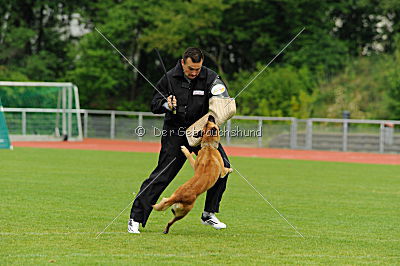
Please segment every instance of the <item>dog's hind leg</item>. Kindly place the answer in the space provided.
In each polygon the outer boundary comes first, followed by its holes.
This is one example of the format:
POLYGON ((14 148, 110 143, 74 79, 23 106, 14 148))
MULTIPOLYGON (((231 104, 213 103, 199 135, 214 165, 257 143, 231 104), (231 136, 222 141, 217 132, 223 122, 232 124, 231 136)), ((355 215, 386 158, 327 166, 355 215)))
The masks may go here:
POLYGON ((154 210, 159 211, 163 211, 167 209, 169 207, 174 203, 172 199, 172 197, 168 198, 164 198, 160 201, 161 202, 152 206, 154 210))
POLYGON ((189 205, 185 205, 181 203, 177 203, 172 207, 172 211, 175 217, 171 220, 168 223, 163 233, 166 234, 168 234, 170 227, 177 221, 185 217, 189 211, 193 208, 194 204, 189 205))
POLYGON ((176 216, 171 220, 169 221, 166 227, 163 232, 164 234, 168 234, 169 230, 172 225, 173 224, 177 221, 183 218, 185 216, 176 216))

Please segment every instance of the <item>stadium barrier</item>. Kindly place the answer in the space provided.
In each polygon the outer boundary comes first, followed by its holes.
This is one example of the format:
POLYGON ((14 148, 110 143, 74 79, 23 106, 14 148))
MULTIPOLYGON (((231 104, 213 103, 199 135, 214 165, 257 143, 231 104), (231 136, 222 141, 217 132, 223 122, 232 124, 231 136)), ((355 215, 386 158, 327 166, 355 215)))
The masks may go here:
MULTIPOLYGON (((299 119, 291 117, 235 116, 225 124, 221 126, 221 141, 224 145, 280 148, 318 150, 351 151, 389 153, 400 153, 400 121, 386 120, 333 119, 321 118, 299 119)), ((50 140, 55 131, 52 116, 65 112, 69 115, 78 115, 82 117, 82 125, 69 128, 83 128, 83 138, 92 138, 122 139, 144 141, 159 141, 161 135, 165 133, 162 129, 163 121, 163 115, 156 115, 149 112, 138 112, 107 110, 69 109, 65 110, 40 108, 4 108, 11 140, 24 140, 26 136, 39 136, 37 140, 46 140, 46 135, 50 140)), ((77 118, 70 121, 79 121, 77 118)))

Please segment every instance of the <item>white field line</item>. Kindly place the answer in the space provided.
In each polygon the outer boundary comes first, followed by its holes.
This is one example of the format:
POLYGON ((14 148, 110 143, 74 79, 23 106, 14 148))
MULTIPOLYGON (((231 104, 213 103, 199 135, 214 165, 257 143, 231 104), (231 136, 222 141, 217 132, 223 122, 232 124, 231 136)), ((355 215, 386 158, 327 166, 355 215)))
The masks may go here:
MULTIPOLYGON (((3 239, 8 236, 40 236, 63 235, 93 235, 95 232, 0 232, 0 237, 3 237, 3 239)), ((400 239, 385 239, 367 238, 357 237, 357 241, 381 242, 400 242, 400 239)), ((333 240, 349 240, 349 237, 344 237, 346 236, 340 237, 318 236, 308 235, 307 238, 320 239, 325 238, 333 240)), ((280 237, 287 238, 299 238, 302 236, 296 235, 280 235, 268 234, 263 237, 270 238, 276 238, 280 237)), ((105 232, 102 234, 115 235, 130 235, 125 231, 120 231, 116 232, 105 232)), ((149 234, 153 234, 155 232, 146 232, 149 234)))
MULTIPOLYGON (((11 232, 0 232, 0 236, 14 236, 33 235, 43 236, 46 235, 79 235, 90 234, 94 234, 94 232, 17 232, 19 233, 11 232)), ((106 232, 103 234, 124 234, 127 232, 123 231, 125 232, 106 232)))
MULTIPOLYGON (((80 253, 74 253, 62 255, 57 255, 39 254, 41 253, 33 254, 25 254, 7 255, 1 257, 18 258, 26 258, 43 257, 52 258, 79 257, 125 257, 129 258, 146 257, 177 257, 175 258, 183 257, 187 258, 206 257, 215 255, 220 257, 221 253, 213 252, 205 252, 203 253, 186 254, 182 253, 176 254, 171 253, 167 254, 151 253, 129 254, 106 254, 102 253, 98 254, 80 253)), ((340 255, 318 254, 263 254, 263 258, 283 258, 287 257, 302 258, 321 258, 344 259, 376 259, 380 260, 385 259, 399 259, 400 256, 388 256, 366 255, 356 256, 358 255, 340 255)), ((230 257, 249 257, 249 254, 230 254, 230 257)))

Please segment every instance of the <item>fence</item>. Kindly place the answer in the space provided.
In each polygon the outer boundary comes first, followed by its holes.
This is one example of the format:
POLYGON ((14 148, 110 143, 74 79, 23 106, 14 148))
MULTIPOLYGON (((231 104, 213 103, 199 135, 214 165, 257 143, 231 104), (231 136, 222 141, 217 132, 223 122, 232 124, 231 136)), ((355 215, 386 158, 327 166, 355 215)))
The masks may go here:
MULTIPOLYGON (((312 118, 308 119, 298 119, 291 117, 273 117, 235 116, 225 124, 221 126, 221 142, 226 145, 278 148, 351 151, 400 153, 400 121, 375 120, 335 119, 312 118)), ((138 112, 122 111, 73 109, 66 112, 70 115, 75 115, 79 112, 83 119, 83 137, 91 138, 125 139, 143 141, 158 141, 162 133, 163 115, 156 115, 149 112, 138 112)), ((31 138, 41 139, 51 136, 58 130, 55 118, 62 111, 57 109, 17 108, 4 108, 7 121, 12 141, 31 138)), ((78 125, 71 125, 72 130, 78 130, 78 125)))

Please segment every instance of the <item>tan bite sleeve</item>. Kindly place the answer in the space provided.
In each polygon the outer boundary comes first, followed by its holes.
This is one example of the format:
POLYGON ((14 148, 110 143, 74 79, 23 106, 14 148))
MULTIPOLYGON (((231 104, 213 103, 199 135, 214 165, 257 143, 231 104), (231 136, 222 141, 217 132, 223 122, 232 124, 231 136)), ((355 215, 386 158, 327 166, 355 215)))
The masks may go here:
POLYGON ((201 138, 196 138, 192 136, 203 129, 208 120, 208 115, 213 115, 215 119, 218 126, 220 126, 235 115, 236 111, 236 104, 234 98, 211 97, 209 100, 209 112, 198 120, 193 124, 186 130, 186 136, 188 140, 189 145, 194 147, 199 145, 201 141, 201 138))

